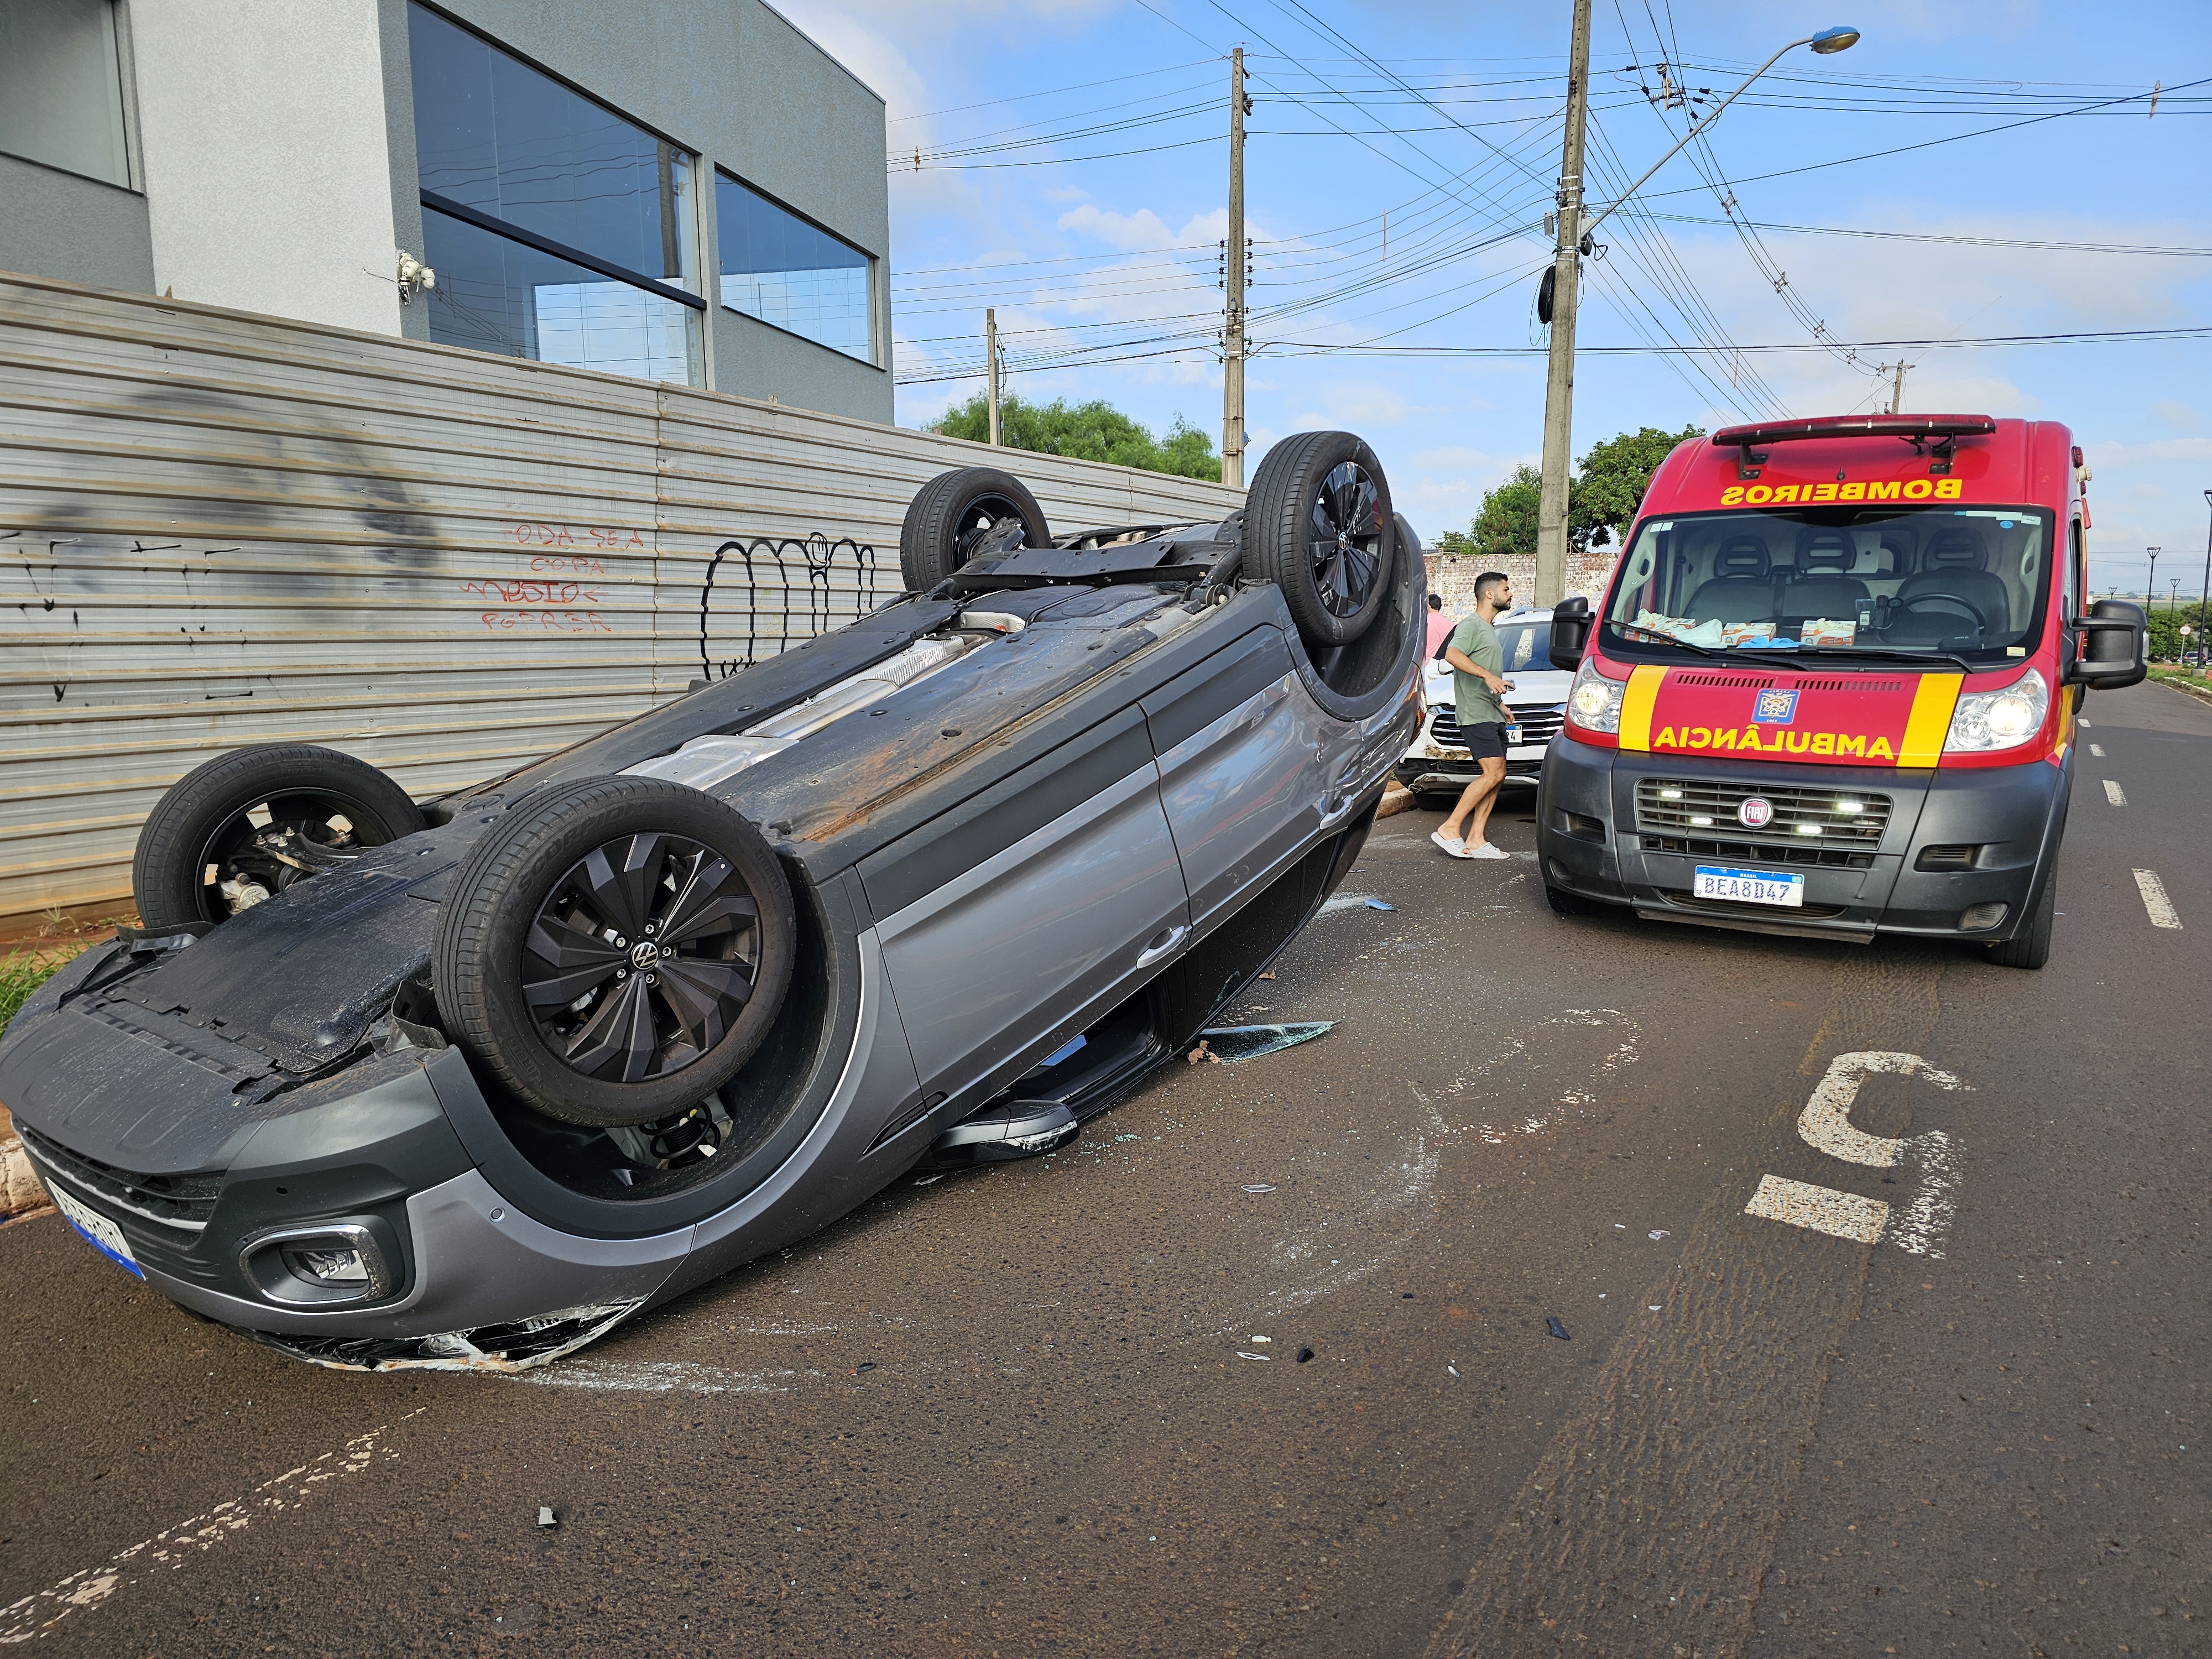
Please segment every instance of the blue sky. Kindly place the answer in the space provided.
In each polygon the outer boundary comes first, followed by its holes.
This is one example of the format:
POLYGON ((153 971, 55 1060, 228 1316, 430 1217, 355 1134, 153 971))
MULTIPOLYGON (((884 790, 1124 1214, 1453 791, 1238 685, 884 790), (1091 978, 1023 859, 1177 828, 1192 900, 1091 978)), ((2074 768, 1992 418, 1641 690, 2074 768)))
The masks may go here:
MULTIPOLYGON (((1558 159, 1570 5, 1437 5, 1413 0, 776 0, 889 100, 898 419, 918 425, 981 386, 982 310, 995 306, 1020 396, 1106 398, 1160 428, 1179 414, 1219 437, 1216 247, 1226 218, 1226 52, 1244 45, 1252 76, 1247 216, 1255 249, 1249 417, 1255 444, 1316 425, 1353 428, 1376 446, 1401 506, 1426 539, 1468 522, 1485 490, 1540 451, 1544 366, 1531 302, 1558 159)), ((1596 0, 1593 48, 1591 197, 1607 201, 1681 134, 1684 113, 1659 107, 1662 84, 1723 94, 1783 42, 1840 21, 1864 31, 1856 48, 1831 58, 1794 52, 1638 194, 1651 216, 1616 216, 1586 286, 1577 390, 1576 451, 1624 428, 1875 409, 1888 393, 1875 363, 1906 360, 1905 406, 2064 420, 2089 454, 2096 582, 2140 587, 2146 546, 2161 545, 2158 586, 2202 580, 2212 473, 2212 337, 2066 343, 1871 348, 1850 362, 1834 343, 2212 325, 2212 21, 2205 4, 1733 4, 1725 0, 1596 0)))

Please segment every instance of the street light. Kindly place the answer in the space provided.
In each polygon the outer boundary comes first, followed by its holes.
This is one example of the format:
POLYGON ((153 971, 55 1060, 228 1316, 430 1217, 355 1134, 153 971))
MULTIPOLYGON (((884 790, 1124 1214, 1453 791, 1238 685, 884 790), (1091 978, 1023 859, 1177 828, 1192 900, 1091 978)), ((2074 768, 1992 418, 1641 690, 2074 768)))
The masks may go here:
POLYGON ((1836 25, 1786 44, 1735 88, 1638 179, 1585 223, 1583 218, 1583 158, 1589 73, 1591 0, 1576 0, 1571 41, 1569 103, 1557 200, 1559 210, 1554 259, 1539 293, 1539 315, 1551 325, 1534 601, 1540 607, 1555 605, 1564 597, 1568 536, 1568 475, 1571 462, 1571 405, 1579 260, 1592 232, 1680 151, 1706 131, 1736 98, 1791 49, 1809 46, 1816 54, 1829 55, 1848 49, 1862 38, 1856 27, 1836 25))
POLYGON ((2147 581, 2146 598, 2147 605, 2154 602, 2155 563, 2162 550, 2162 546, 2146 549, 2149 562, 2149 575, 2147 581))

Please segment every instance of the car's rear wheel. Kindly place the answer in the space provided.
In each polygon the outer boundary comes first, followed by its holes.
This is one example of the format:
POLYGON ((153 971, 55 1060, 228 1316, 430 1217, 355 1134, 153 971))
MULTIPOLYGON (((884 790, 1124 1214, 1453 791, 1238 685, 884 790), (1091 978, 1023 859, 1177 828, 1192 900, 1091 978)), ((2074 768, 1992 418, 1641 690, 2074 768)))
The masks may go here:
POLYGON ((970 467, 942 473, 925 484, 910 502, 901 529, 900 554, 902 577, 908 591, 927 592, 967 562, 969 547, 995 525, 1013 519, 1022 523, 1024 545, 1043 548, 1051 542, 1046 519, 1031 492, 1012 475, 997 468, 970 467))
POLYGON ((792 977, 797 933, 789 885, 775 855, 752 825, 726 804, 702 792, 658 780, 598 777, 535 793, 478 842, 456 873, 440 919, 433 961, 436 1002, 450 1030, 519 1100, 557 1120, 605 1127, 652 1123, 699 1101, 737 1075, 773 1027, 792 977))
POLYGON ((421 814, 404 789, 374 767, 341 752, 308 744, 255 745, 218 756, 188 773, 165 793, 141 829, 131 867, 135 902, 143 925, 154 930, 216 924, 366 848, 387 843, 422 828, 421 814))
POLYGON ((2050 958, 2055 909, 2056 869, 2046 875, 2028 920, 2010 940, 1989 947, 1990 959, 1997 964, 2027 969, 2041 969, 2050 958))
POLYGON ((1386 477, 1370 447, 1355 435, 1340 431, 1295 434, 1271 447, 1255 475, 1246 510, 1248 572, 1278 586, 1310 652, 1322 652, 1350 644, 1366 632, 1387 604, 1398 538, 1386 477))

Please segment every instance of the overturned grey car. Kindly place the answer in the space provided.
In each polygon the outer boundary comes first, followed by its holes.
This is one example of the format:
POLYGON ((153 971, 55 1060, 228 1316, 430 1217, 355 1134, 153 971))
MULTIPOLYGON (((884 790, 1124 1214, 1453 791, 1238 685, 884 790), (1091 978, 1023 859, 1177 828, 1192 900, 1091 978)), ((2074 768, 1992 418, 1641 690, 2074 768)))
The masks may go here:
POLYGON ((994 468, 944 474, 916 495, 901 536, 903 596, 857 621, 523 769, 421 806, 367 764, 320 748, 277 744, 220 756, 173 787, 142 831, 133 877, 143 925, 82 956, 21 1009, 0 1049, 0 1093, 53 1198, 85 1238, 179 1304, 304 1358, 349 1366, 536 1364, 843 1214, 922 1160, 953 1164, 1048 1152, 1197 1034, 1299 932, 1358 855, 1387 777, 1418 726, 1424 565, 1372 452, 1350 434, 1306 433, 1269 451, 1241 512, 1218 524, 1123 526, 1053 537, 1028 490, 994 468))

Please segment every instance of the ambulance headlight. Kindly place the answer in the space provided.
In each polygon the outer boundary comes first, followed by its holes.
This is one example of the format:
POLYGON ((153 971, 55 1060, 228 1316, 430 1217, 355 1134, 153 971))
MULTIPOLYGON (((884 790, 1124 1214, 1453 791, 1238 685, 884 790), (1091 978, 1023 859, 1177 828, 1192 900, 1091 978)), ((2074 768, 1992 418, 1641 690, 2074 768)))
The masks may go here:
POLYGON ((1570 691, 1567 706, 1570 721, 1577 726, 1594 732, 1618 733, 1626 684, 1599 674, 1593 657, 1586 655, 1579 665, 1570 691))
POLYGON ((2016 748, 2033 739, 2041 730, 2049 710, 2049 688, 2039 671, 2030 667, 2015 683, 1996 690, 1961 695, 1957 701, 1945 747, 1947 752, 1986 752, 2016 748))

